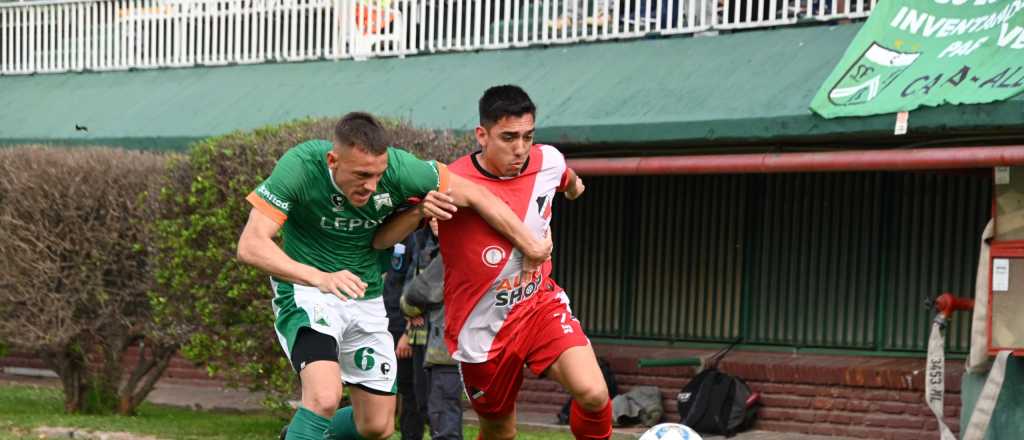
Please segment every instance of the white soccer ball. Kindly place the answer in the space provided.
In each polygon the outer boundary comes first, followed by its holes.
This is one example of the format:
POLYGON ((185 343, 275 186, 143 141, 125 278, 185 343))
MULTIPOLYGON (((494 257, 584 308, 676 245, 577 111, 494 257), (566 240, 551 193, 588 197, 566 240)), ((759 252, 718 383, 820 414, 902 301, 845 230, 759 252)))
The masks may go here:
POLYGON ((639 440, 703 440, 699 434, 689 427, 685 425, 674 423, 662 423, 651 428, 642 435, 639 440))

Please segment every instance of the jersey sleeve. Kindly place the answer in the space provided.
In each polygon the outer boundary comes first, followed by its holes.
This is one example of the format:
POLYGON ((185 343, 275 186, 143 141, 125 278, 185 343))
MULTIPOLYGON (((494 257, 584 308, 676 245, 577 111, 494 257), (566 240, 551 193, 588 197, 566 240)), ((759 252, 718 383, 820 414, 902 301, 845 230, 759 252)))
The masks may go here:
POLYGON ((289 211, 300 201, 305 177, 302 165, 302 160, 296 149, 294 148, 283 155, 274 168, 270 176, 245 198, 259 211, 274 220, 278 225, 283 225, 287 219, 289 211))
POLYGON ((545 167, 550 166, 558 169, 557 171, 561 173, 556 191, 559 192, 565 192, 573 181, 569 180, 576 174, 569 168, 564 156, 558 149, 550 145, 540 145, 545 158, 545 167))
POLYGON ((571 168, 565 167, 565 168, 560 179, 560 182, 556 190, 556 191, 560 192, 564 192, 568 189, 570 182, 570 175, 572 172, 571 168))
POLYGON ((403 150, 396 149, 392 153, 396 155, 395 167, 396 175, 399 181, 399 186, 403 194, 403 198, 422 197, 431 191, 437 190, 443 192, 448 190, 450 186, 450 173, 445 165, 438 161, 424 161, 403 150))

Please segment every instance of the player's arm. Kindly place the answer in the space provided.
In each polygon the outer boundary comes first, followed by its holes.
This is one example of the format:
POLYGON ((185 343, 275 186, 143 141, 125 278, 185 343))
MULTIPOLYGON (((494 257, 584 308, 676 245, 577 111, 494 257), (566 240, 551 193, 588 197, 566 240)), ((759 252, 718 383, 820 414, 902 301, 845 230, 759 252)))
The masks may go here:
POLYGON ((581 178, 571 168, 567 168, 563 177, 563 182, 560 186, 559 190, 564 192, 565 197, 569 200, 574 200, 581 196, 585 190, 585 187, 581 178))
MULTIPOLYGON (((424 162, 401 150, 395 150, 395 162, 401 162, 403 167, 402 174, 408 184, 406 194, 412 196, 427 193, 421 208, 425 215, 442 220, 449 220, 458 207, 472 207, 493 228, 512 242, 514 246, 522 252, 527 260, 547 260, 551 253, 551 246, 548 241, 537 238, 508 206, 484 188, 448 171, 444 164, 424 162)), ((409 223, 402 223, 408 227, 409 223)))
POLYGON ((343 300, 362 296, 367 286, 359 277, 346 270, 333 273, 327 273, 296 261, 287 255, 273 240, 282 224, 265 213, 254 207, 250 212, 249 218, 240 236, 237 248, 237 257, 239 261, 253 266, 276 277, 292 282, 317 287, 323 292, 333 294, 343 300))
POLYGON ((310 266, 299 263, 287 256, 279 246, 273 240, 281 226, 273 219, 256 208, 252 208, 247 222, 240 236, 237 251, 237 257, 239 261, 253 266, 271 275, 291 282, 308 285, 314 284, 319 277, 318 270, 310 266))
POLYGON ((381 250, 389 248, 402 241, 410 234, 419 228, 425 218, 425 216, 421 208, 422 204, 395 215, 377 229, 372 244, 374 249, 381 250))
POLYGON ((450 219, 459 207, 469 207, 473 209, 498 232, 510 240, 528 259, 542 262, 549 259, 552 247, 550 241, 537 239, 513 211, 504 203, 485 188, 455 174, 448 174, 449 187, 447 192, 430 191, 418 207, 400 214, 379 228, 373 241, 374 249, 385 249, 399 242, 416 229, 424 218, 436 218, 441 221, 450 219))
POLYGON ((378 228, 371 245, 378 250, 386 249, 402 241, 410 234, 419 228, 425 219, 432 218, 447 220, 458 210, 452 198, 448 193, 452 192, 448 187, 445 193, 434 191, 429 192, 417 206, 394 216, 378 228))
MULTIPOLYGON (((457 175, 452 173, 450 183, 451 191, 449 195, 441 194, 437 196, 447 196, 453 205, 460 207, 469 207, 473 209, 493 228, 512 242, 514 246, 522 252, 527 259, 542 262, 547 260, 551 256, 552 246, 550 241, 536 237, 533 233, 512 210, 509 206, 485 188, 457 175)), ((452 217, 449 212, 440 212, 447 217, 438 217, 439 220, 445 220, 452 217)))

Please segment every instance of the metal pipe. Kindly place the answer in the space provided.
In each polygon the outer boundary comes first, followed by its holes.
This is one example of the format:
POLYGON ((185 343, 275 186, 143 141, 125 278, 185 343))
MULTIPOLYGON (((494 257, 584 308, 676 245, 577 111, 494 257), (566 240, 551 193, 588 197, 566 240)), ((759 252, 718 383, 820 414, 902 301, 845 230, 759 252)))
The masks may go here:
POLYGON ((719 155, 673 156, 570 159, 568 163, 579 175, 659 175, 692 174, 776 173, 799 172, 877 171, 978 168, 999 166, 1024 165, 1024 145, 1004 146, 878 150, 840 151, 801 153, 774 153, 719 155))
POLYGON ((690 366, 699 367, 703 365, 701 357, 694 357, 663 359, 638 359, 638 368, 657 367, 671 367, 690 366))

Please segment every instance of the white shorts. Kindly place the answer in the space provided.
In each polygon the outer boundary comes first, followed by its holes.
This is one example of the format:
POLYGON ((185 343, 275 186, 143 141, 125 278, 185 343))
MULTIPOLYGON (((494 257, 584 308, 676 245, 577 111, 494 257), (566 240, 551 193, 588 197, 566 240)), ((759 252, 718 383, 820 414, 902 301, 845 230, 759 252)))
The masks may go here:
POLYGON ((321 293, 317 288, 270 279, 275 296, 273 306, 275 317, 275 329, 283 349, 290 360, 294 343, 299 329, 306 327, 332 337, 337 341, 342 379, 348 384, 354 384, 375 391, 394 394, 397 390, 397 363, 392 336, 388 330, 388 321, 382 297, 363 300, 352 300, 342 301, 333 295, 321 293))

